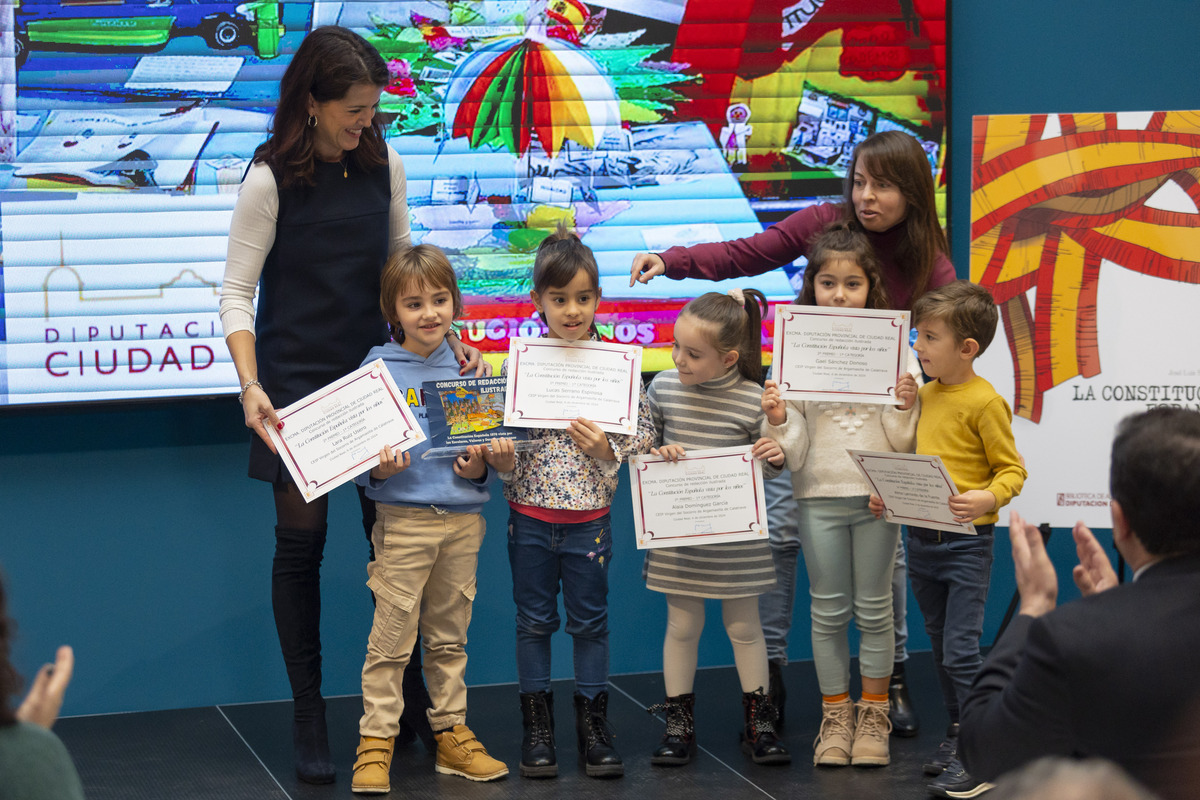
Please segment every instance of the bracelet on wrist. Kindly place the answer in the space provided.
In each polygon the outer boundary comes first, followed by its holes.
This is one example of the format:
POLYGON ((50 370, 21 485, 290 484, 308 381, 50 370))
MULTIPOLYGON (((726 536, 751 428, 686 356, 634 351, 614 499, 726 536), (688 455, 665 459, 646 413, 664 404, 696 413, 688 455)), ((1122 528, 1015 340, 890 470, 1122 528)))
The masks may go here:
POLYGON ((243 403, 245 392, 252 386, 258 386, 261 390, 263 387, 260 381, 256 379, 251 379, 242 386, 238 396, 238 403, 243 403))

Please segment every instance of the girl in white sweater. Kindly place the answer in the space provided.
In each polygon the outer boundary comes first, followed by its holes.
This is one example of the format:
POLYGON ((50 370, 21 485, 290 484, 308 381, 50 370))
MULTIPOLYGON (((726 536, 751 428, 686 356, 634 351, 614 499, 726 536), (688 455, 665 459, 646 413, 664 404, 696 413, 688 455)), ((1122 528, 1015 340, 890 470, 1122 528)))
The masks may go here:
MULTIPOLYGON (((894 644, 891 582, 900 526, 875 518, 868 508, 869 489, 846 452, 847 448, 876 451, 911 452, 915 443, 919 365, 909 354, 909 370, 898 378, 895 393, 900 405, 783 400, 775 381, 768 381, 761 400, 767 423, 762 433, 778 440, 785 453, 800 511, 799 532, 810 583, 814 661, 823 698, 823 716, 813 764, 881 766, 889 763, 888 685, 893 665, 894 644), (861 701, 855 705, 850 700, 848 624, 853 616, 860 634, 861 701)), ((813 242, 797 304, 874 310, 889 307, 877 260, 864 233, 845 223, 835 223, 813 242)))

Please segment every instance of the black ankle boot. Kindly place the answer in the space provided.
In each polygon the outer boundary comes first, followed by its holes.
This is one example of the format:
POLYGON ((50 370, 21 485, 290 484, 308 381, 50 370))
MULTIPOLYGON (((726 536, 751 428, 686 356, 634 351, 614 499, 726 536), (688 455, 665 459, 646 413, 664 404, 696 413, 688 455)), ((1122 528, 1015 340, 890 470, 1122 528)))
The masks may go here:
POLYGON ((607 711, 608 691, 602 691, 594 698, 590 700, 580 693, 574 694, 574 704, 576 715, 577 746, 581 759, 585 761, 586 775, 593 777, 619 777, 624 774, 623 763, 620 756, 612 745, 613 734, 607 719, 607 711))
POLYGON ((694 692, 666 698, 665 703, 652 706, 647 710, 651 713, 666 712, 666 730, 658 747, 651 756, 651 763, 655 765, 683 765, 689 763, 696 751, 696 743, 694 727, 694 692))
POLYGON ((744 726, 741 732, 741 748, 756 764, 788 764, 791 760, 790 754, 776 735, 775 725, 776 711, 761 687, 753 692, 743 693, 744 726))
POLYGON ((295 756, 295 766, 297 777, 302 781, 313 784, 329 784, 335 780, 335 770, 330 755, 323 701, 320 709, 311 713, 307 712, 297 715, 293 722, 293 737, 295 756))
POLYGON ((890 707, 889 712, 889 718, 892 724, 892 735, 905 738, 917 736, 919 729, 919 722, 912 706, 907 687, 904 664, 901 662, 894 665, 894 670, 889 683, 888 694, 890 707))
POLYGON ((554 734, 553 693, 549 692, 520 693, 520 700, 523 722, 523 738, 521 748, 520 774, 524 777, 533 778, 555 777, 558 771, 555 750, 554 734))
POLYGON ((767 694, 777 713, 776 728, 781 731, 785 723, 785 706, 787 693, 782 674, 782 664, 775 661, 768 661, 769 679, 767 694))
POLYGON ((396 739, 396 746, 409 744, 419 738, 429 754, 437 754, 437 742, 428 720, 427 712, 432 704, 423 678, 420 640, 419 636, 402 677, 402 692, 404 707, 400 717, 400 732, 396 739))

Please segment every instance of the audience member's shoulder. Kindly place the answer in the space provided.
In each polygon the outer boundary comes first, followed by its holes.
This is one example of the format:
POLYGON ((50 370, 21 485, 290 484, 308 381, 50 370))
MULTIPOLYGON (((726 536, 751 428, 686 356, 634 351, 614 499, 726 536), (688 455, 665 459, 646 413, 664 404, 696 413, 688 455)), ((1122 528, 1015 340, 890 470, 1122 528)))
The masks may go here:
POLYGON ((16 794, 3 794, 4 797, 54 798, 58 800, 71 800, 83 797, 82 788, 72 760, 65 746, 51 730, 32 723, 18 722, 13 725, 0 727, 0 771, 3 775, 7 790, 16 794))
POLYGON ((53 731, 40 725, 22 721, 18 721, 12 725, 0 726, 0 751, 7 753, 22 750, 27 752, 38 751, 61 751, 65 756, 66 752, 65 747, 53 731))

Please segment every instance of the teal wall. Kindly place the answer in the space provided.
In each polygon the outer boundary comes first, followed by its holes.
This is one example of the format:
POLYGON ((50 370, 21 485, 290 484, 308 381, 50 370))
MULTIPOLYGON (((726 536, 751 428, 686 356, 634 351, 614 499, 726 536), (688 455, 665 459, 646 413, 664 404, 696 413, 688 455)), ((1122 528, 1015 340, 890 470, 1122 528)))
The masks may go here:
MULTIPOLYGON (((0 557, 19 631, 14 658, 27 676, 63 642, 76 648, 77 669, 63 713, 77 714, 141 710, 282 698, 289 696, 270 617, 269 584, 273 518, 269 487, 245 478, 246 439, 237 402, 229 399, 63 410, 0 410, 0 557)), ((1200 5, 1190 0, 1160 0, 1137 4, 1112 0, 957 0, 951 9, 951 238, 954 260, 965 275, 968 243, 970 118, 972 114, 1196 108, 1195 75, 1200 74, 1200 51, 1192 40, 1200 25, 1200 5)), ((331 530, 324 569, 326 693, 356 694, 371 606, 364 584, 365 545, 352 489, 342 489, 331 500, 331 530)), ((515 681, 513 609, 504 539, 506 508, 495 499, 486 510, 490 530, 481 556, 478 597, 470 637, 470 683, 515 681)), ((661 666, 662 597, 641 587, 640 559, 628 537, 619 543, 612 570, 612 671, 655 671, 661 666)), ((1000 535, 985 634, 991 640, 1014 588, 1006 536, 1000 535)), ((701 653, 701 665, 729 664, 732 660, 714 605, 701 653)), ((808 659, 806 581, 801 578, 792 659, 808 659)), ((1073 555, 1068 536, 1057 531, 1050 547, 1067 583, 1073 555)), ((616 530, 630 530, 628 488, 623 483, 614 509, 616 530)), ((555 651, 555 675, 570 675, 570 653, 563 634, 555 651)), ((914 603, 912 647, 928 649, 914 603)))

